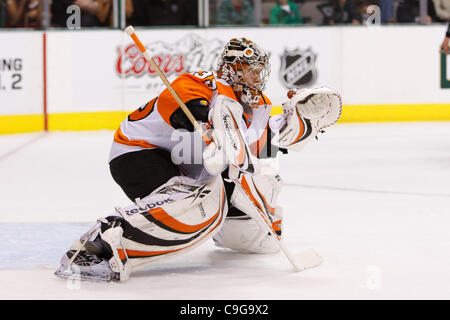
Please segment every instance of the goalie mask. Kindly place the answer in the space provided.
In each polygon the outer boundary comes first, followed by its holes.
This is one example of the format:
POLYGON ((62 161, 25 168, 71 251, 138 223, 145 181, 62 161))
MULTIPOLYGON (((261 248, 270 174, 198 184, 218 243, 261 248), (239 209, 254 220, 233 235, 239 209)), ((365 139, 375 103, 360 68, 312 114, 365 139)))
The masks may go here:
POLYGON ((252 105, 258 104, 266 81, 270 72, 270 66, 267 54, 253 42, 244 38, 233 38, 226 44, 225 48, 220 57, 218 65, 218 76, 232 86, 233 90, 240 101, 247 104, 252 105))

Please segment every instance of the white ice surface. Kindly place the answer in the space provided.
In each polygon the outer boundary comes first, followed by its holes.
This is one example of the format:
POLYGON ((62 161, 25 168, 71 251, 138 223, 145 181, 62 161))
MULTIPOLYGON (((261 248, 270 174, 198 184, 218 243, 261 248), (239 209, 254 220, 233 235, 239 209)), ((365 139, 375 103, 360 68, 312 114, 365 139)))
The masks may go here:
POLYGON ((53 272, 66 248, 99 217, 109 214, 116 205, 125 205, 129 202, 110 176, 107 161, 113 131, 39 133, 0 136, 0 242, 0 299, 450 299, 450 122, 436 123, 343 124, 334 126, 299 153, 292 152, 280 161, 280 174, 286 183, 279 200, 284 209, 284 241, 293 253, 313 246, 324 258, 324 264, 315 269, 296 274, 283 254, 267 255, 244 255, 217 248, 210 242, 186 254, 166 260, 135 274, 125 283, 80 283, 54 278, 53 272))

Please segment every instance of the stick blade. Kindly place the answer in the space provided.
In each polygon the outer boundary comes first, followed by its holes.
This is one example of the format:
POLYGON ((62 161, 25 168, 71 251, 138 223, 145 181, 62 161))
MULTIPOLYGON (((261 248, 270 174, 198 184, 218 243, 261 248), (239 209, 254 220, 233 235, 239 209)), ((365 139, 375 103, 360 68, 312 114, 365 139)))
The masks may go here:
POLYGON ((314 268, 318 266, 323 262, 323 258, 313 249, 308 249, 295 255, 296 272, 300 272, 304 270, 314 268))

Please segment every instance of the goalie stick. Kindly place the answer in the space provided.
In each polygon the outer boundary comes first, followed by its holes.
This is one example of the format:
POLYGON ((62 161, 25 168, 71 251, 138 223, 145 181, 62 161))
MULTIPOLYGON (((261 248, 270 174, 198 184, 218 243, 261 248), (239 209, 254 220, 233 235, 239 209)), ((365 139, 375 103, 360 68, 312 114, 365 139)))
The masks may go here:
POLYGON ((133 40, 145 58, 156 72, 174 98, 196 130, 201 136, 207 145, 208 145, 212 142, 204 130, 202 126, 199 125, 195 118, 181 99, 171 85, 157 64, 156 64, 148 51, 137 36, 132 26, 128 26, 125 31, 133 40))
MULTIPOLYGON (((321 264, 323 260, 316 252, 314 249, 308 249, 294 256, 288 249, 281 239, 274 230, 270 222, 265 216, 263 212, 259 209, 248 190, 242 188, 258 211, 259 215, 256 216, 259 221, 259 225, 263 227, 266 231, 272 235, 274 240, 278 243, 280 249, 288 259, 295 269, 295 271, 301 271, 315 267, 321 264)), ((195 118, 178 95, 151 56, 136 34, 134 28, 130 25, 124 30, 133 40, 145 58, 156 72, 176 101, 194 127, 194 128, 201 136, 207 145, 208 145, 212 142, 205 132, 202 126, 198 124, 195 118)), ((242 185, 237 179, 235 183, 242 185)))

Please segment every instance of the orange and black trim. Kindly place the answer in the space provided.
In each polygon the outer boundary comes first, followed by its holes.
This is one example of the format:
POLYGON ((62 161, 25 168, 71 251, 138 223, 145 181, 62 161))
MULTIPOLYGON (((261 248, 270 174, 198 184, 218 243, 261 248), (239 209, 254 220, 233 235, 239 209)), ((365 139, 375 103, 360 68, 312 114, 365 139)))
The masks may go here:
MULTIPOLYGON (((268 201, 266 199, 258 189, 255 184, 255 189, 261 199, 262 199, 264 207, 265 207, 267 213, 268 212, 271 216, 275 215, 275 208, 269 205, 268 201)), ((269 216, 272 222, 272 227, 275 232, 278 236, 281 236, 281 219, 276 221, 273 221, 272 217, 269 216)))
POLYGON ((253 163, 251 163, 251 159, 249 154, 245 143, 236 121, 232 114, 231 113, 231 117, 234 123, 235 129, 239 138, 240 146, 240 151, 237 157, 238 164, 240 169, 245 172, 250 174, 254 173, 255 169, 253 163), (247 162, 247 167, 245 170, 244 167, 247 162))
POLYGON ((153 112, 155 104, 157 100, 157 98, 155 98, 151 100, 145 105, 137 109, 129 115, 127 119, 131 122, 141 120, 145 118, 150 114, 153 112))
POLYGON ((298 112, 298 111, 296 108, 295 110, 299 123, 300 130, 298 135, 292 143, 293 144, 297 143, 309 137, 312 131, 312 126, 310 122, 310 120, 302 118, 298 112))
POLYGON ((250 187, 245 177, 246 176, 242 176, 241 185, 242 187, 246 192, 248 196, 255 205, 260 211, 264 212, 263 207, 256 199, 251 191, 250 187))
POLYGON ((195 225, 188 225, 181 222, 177 220, 165 212, 165 210, 161 208, 157 208, 143 213, 142 214, 147 220, 155 224, 161 228, 174 233, 185 234, 190 234, 195 233, 199 231, 213 223, 217 218, 220 213, 220 210, 212 217, 208 220, 202 223, 195 225))
POLYGON ((241 185, 254 205, 259 209, 259 213, 264 216, 267 216, 268 219, 264 218, 266 220, 270 223, 277 236, 281 236, 281 219, 274 222, 272 217, 275 213, 275 208, 270 206, 265 198, 259 191, 253 183, 256 191, 259 197, 263 201, 262 205, 255 197, 252 193, 249 185, 247 181, 243 175, 241 182, 241 185), (267 215, 264 215, 264 211, 268 213, 267 215))
POLYGON ((267 124, 259 139, 251 144, 250 144, 249 148, 253 155, 259 158, 263 155, 262 151, 266 149, 265 147, 267 143, 268 134, 269 134, 268 130, 269 128, 268 124, 267 124))
MULTIPOLYGON (((146 245, 171 246, 187 244, 185 247, 170 250, 154 251, 143 251, 126 249, 126 255, 130 259, 152 257, 180 251, 188 248, 194 245, 203 239, 220 226, 224 217, 224 211, 226 200, 225 188, 222 186, 222 191, 221 202, 218 210, 211 220, 209 224, 203 226, 203 224, 194 226, 189 226, 178 221, 177 222, 174 218, 168 219, 163 212, 158 212, 160 216, 156 218, 152 215, 153 219, 159 221, 159 225, 165 225, 164 229, 172 231, 173 230, 183 233, 187 232, 187 230, 195 232, 194 230, 199 228, 200 232, 189 238, 184 240, 168 240, 157 238, 138 229, 133 227, 129 223, 125 223, 123 236, 128 239, 146 245), (204 233, 216 220, 217 222, 214 228, 210 229, 206 234, 204 233), (196 238, 200 238, 193 243, 192 243, 196 238), (180 228, 185 230, 181 232, 180 228)), ((118 249, 119 257, 125 257, 125 254, 122 249, 118 249)), ((143 215, 148 219, 149 215, 143 215)), ((156 210, 154 209, 148 212, 150 215, 150 212, 156 210)))
POLYGON ((145 148, 149 148, 151 149, 156 148, 158 147, 144 140, 134 140, 130 139, 123 134, 120 127, 116 130, 114 137, 114 142, 125 145, 129 146, 133 146, 145 148))
POLYGON ((256 186, 255 184, 255 189, 261 199, 263 200, 263 204, 267 212, 273 215, 275 214, 275 208, 271 207, 266 199, 258 189, 256 186))

